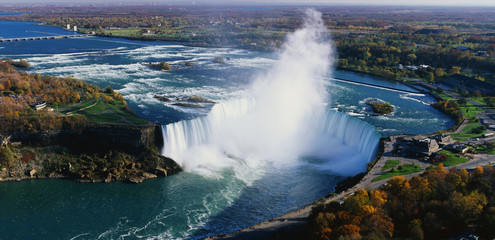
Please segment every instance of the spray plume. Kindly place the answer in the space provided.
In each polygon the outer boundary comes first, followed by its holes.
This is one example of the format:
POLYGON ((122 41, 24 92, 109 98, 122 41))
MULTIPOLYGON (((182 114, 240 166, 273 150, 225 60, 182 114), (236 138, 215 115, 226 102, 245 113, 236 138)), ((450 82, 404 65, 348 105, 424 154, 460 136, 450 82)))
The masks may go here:
POLYGON ((340 125, 334 127, 344 127, 344 130, 332 131, 323 102, 327 102, 327 91, 319 79, 327 74, 332 62, 332 50, 326 29, 321 18, 321 13, 314 10, 307 10, 303 28, 289 34, 278 56, 278 61, 270 70, 254 79, 248 90, 250 97, 217 104, 206 117, 178 122, 164 126, 164 147, 163 154, 172 158, 189 171, 209 173, 228 167, 235 168, 245 164, 253 168, 270 162, 276 165, 294 165, 300 156, 313 155, 324 158, 332 153, 327 150, 333 146, 322 145, 322 142, 333 143, 335 147, 342 149, 346 134, 351 134, 340 121, 345 117, 337 119, 340 125), (336 134, 342 135, 340 140, 333 140, 336 134))

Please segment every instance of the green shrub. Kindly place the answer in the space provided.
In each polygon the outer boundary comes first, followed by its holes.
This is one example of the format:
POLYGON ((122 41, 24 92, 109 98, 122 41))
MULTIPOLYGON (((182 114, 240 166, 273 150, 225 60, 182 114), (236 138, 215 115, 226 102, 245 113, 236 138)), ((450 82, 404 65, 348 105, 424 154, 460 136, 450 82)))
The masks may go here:
POLYGON ((7 168, 12 166, 14 162, 14 155, 8 146, 4 146, 0 147, 0 166, 3 167, 7 167, 7 168))

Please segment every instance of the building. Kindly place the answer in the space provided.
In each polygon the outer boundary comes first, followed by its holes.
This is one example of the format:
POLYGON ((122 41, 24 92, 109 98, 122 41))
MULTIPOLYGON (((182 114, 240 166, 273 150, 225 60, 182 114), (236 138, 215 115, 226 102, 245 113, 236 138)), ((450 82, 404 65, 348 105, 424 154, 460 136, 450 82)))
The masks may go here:
POLYGON ((74 32, 77 32, 77 26, 74 26, 73 28, 74 32))
POLYGON ((39 110, 45 108, 46 106, 46 101, 40 101, 36 102, 32 104, 30 104, 30 107, 35 110, 39 110))
POLYGON ((69 24, 67 24, 67 30, 70 30, 71 29, 71 25, 69 24))
POLYGON ((466 153, 469 149, 468 147, 463 144, 458 144, 460 145, 454 144, 450 144, 445 147, 445 148, 451 150, 455 152, 462 153, 466 153))
POLYGON ((424 155, 431 155, 431 154, 439 149, 439 145, 435 139, 427 138, 414 138, 412 142, 412 146, 411 150, 416 153, 418 153, 424 155))
POLYGON ((488 51, 478 51, 476 54, 476 56, 485 57, 489 57, 490 55, 486 52, 488 51))
POLYGON ((433 138, 437 141, 438 145, 442 147, 453 143, 454 141, 451 136, 450 136, 443 134, 437 134, 439 135, 435 135, 433 138))

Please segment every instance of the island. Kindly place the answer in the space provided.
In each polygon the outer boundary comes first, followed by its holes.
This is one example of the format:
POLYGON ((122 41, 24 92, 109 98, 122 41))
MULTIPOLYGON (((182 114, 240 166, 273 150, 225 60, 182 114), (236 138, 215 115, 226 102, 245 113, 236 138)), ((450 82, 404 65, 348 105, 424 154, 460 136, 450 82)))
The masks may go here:
POLYGON ((188 96, 170 97, 159 95, 155 95, 154 98, 159 100, 163 102, 171 103, 171 105, 188 108, 203 108, 207 106, 212 106, 215 102, 206 98, 197 96, 188 96))
POLYGON ((378 100, 370 100, 365 103, 370 106, 371 106, 374 113, 374 115, 384 115, 392 113, 394 109, 392 105, 389 103, 378 100))
POLYGON ((152 68, 164 71, 165 70, 171 70, 171 66, 166 62, 161 62, 157 63, 147 63, 143 65, 146 65, 152 68))
POLYGON ((70 76, 62 78, 36 74, 28 74, 17 69, 10 62, 0 61, 0 117, 2 121, 0 128, 0 181, 39 178, 66 178, 86 182, 108 182, 114 180, 120 180, 132 183, 138 183, 146 179, 170 175, 182 170, 174 161, 159 154, 162 143, 161 126, 139 117, 128 106, 121 94, 109 87, 103 90, 96 86, 70 76))

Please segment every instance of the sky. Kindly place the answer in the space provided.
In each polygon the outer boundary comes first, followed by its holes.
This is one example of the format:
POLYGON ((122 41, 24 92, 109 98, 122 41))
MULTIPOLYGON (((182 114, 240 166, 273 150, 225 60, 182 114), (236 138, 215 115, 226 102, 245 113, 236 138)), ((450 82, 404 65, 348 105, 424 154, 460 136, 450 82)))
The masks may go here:
POLYGON ((401 0, 269 0, 271 1, 263 0, 186 0, 180 1, 182 0, 0 0, 0 3, 9 3, 13 4, 24 3, 79 3, 83 2, 96 3, 101 3, 105 2, 110 3, 146 3, 150 2, 169 3, 183 3, 181 4, 194 3, 198 4, 205 3, 262 3, 264 4, 271 3, 284 4, 282 3, 295 4, 306 3, 321 4, 355 5, 395 5, 399 6, 410 5, 459 6, 495 6, 495 0, 419 0, 411 0, 407 1, 401 0))

